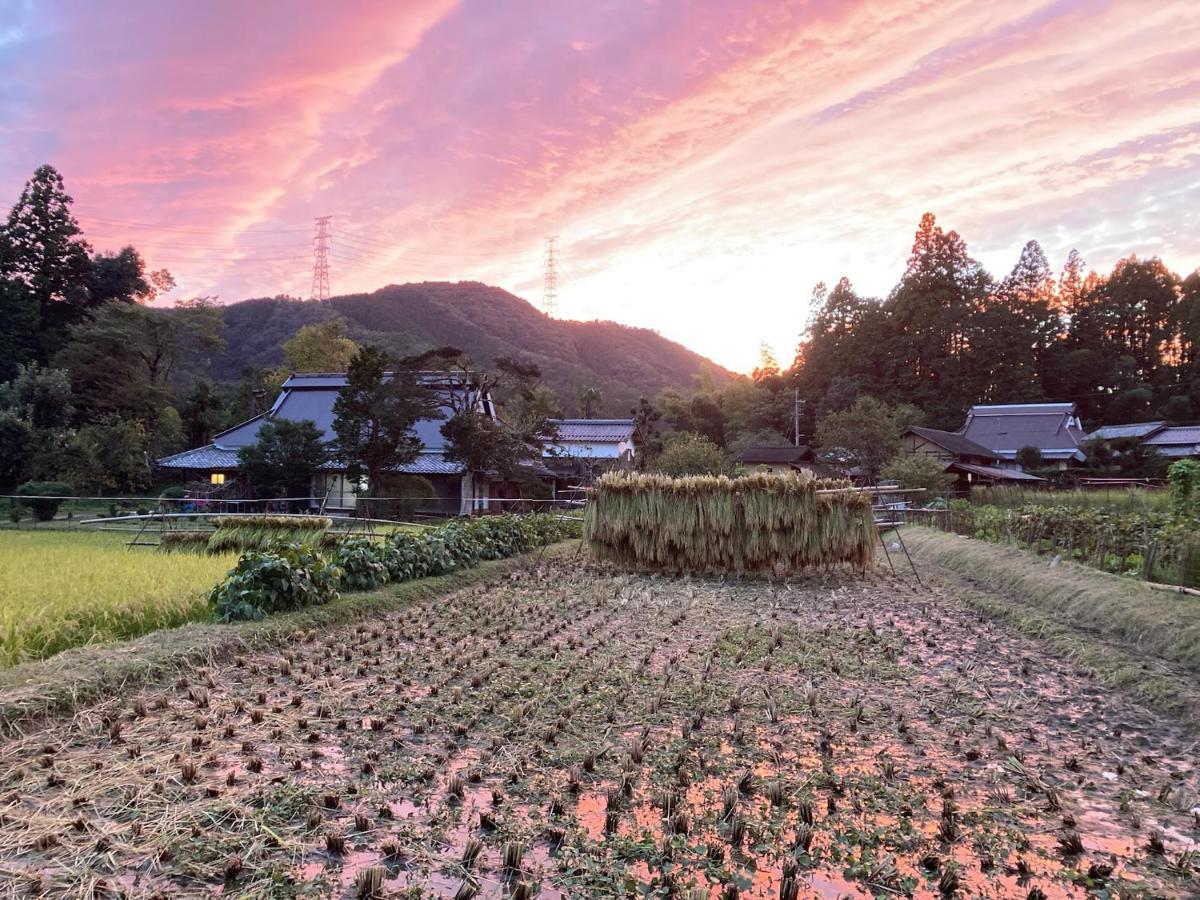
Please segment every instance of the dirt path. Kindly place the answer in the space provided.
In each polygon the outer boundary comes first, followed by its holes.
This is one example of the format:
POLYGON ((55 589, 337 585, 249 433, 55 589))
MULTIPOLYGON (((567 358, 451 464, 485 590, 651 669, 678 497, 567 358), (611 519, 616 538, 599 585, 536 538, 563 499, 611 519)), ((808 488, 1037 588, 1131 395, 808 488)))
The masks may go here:
POLYGON ((623 576, 558 561, 522 576, 424 601, 363 627, 297 634, 281 651, 245 657, 165 686, 95 706, 0 745, 0 880, 11 891, 142 896, 235 895, 394 896, 588 896, 791 897, 891 894, 997 896, 1197 896, 1200 751, 1184 732, 1051 657, 1007 625, 985 620, 947 589, 920 589, 902 580, 815 579, 783 587, 623 576))

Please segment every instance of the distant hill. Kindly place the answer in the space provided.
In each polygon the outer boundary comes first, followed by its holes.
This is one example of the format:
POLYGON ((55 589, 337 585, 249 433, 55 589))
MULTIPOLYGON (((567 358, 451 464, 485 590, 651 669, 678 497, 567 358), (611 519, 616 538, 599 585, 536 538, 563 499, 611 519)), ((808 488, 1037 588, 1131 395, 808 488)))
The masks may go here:
POLYGON ((213 359, 211 373, 218 380, 235 381, 245 367, 274 367, 282 361, 281 345, 301 326, 339 315, 347 321, 349 335, 358 342, 375 344, 397 354, 411 354, 445 344, 460 348, 483 366, 501 355, 531 359, 541 367, 544 381, 557 392, 568 415, 575 413, 578 394, 589 386, 603 393, 602 415, 626 415, 641 395, 651 396, 666 388, 690 389, 705 373, 715 386, 726 382, 733 374, 706 358, 650 330, 606 321, 579 322, 551 319, 524 300, 501 289, 476 282, 428 282, 416 284, 391 285, 371 293, 336 297, 326 304, 274 299, 252 299, 223 307, 227 348, 213 359))

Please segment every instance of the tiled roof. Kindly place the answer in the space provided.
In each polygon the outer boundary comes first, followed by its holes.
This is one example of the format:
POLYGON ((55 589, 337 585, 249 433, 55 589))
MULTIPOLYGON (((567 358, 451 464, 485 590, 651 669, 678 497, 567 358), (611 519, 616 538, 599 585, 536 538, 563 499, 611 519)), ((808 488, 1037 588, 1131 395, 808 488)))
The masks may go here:
POLYGON ((237 450, 222 449, 210 444, 202 447, 185 451, 157 460, 157 465, 161 468, 207 470, 229 470, 238 468, 237 450))
POLYGON ((1200 426, 1173 426, 1166 427, 1147 438, 1142 442, 1147 446, 1153 447, 1160 455, 1172 458, 1179 458, 1200 456, 1200 426))
POLYGON ((616 443, 632 440, 634 429, 633 419, 551 419, 551 423, 557 427, 560 442, 595 442, 616 443))
MULTIPOLYGON (((208 471, 232 471, 239 468, 237 449, 223 449, 210 444, 203 447, 181 452, 158 460, 157 465, 163 468, 208 471)), ((441 452, 427 452, 421 454, 412 462, 396 470, 406 474, 423 475, 454 475, 463 473, 462 463, 447 461, 441 452)), ((339 461, 330 461, 320 467, 325 471, 342 471, 345 466, 339 461)))
MULTIPOLYGON (((333 440, 334 403, 346 379, 345 373, 302 373, 290 375, 270 411, 233 427, 215 436, 211 444, 158 460, 158 466, 171 469, 218 470, 232 470, 238 468, 237 451, 256 442, 263 423, 271 420, 312 421, 328 443, 333 440)), ((424 448, 420 458, 399 470, 411 474, 459 474, 464 470, 460 464, 444 460, 445 440, 440 431, 445 419, 432 418, 418 421, 412 429, 424 448)), ((424 372, 422 380, 446 397, 451 389, 444 375, 424 372)), ((337 471, 341 468, 334 462, 322 467, 328 471, 337 471)), ((493 412, 489 399, 484 402, 489 413, 493 412)))
POLYGON ((1060 403, 1004 404, 978 404, 972 407, 971 413, 990 416, 1031 415, 1051 415, 1074 414, 1075 404, 1070 402, 1060 403))
POLYGON ((746 448, 738 454, 738 461, 744 465, 775 464, 798 464, 807 460, 810 456, 810 449, 806 446, 751 446, 746 448))
POLYGON ((1045 460, 1075 459, 1081 461, 1085 458, 1079 447, 1087 437, 1074 418, 1074 403, 1048 403, 1044 404, 976 405, 970 410, 965 424, 958 433, 1008 459, 1014 458, 1019 450, 1025 447, 1037 447, 1045 460))
POLYGON ((1144 443, 1157 446, 1166 445, 1191 444, 1200 444, 1200 426, 1169 426, 1147 438, 1144 443))
POLYGON ((1112 440, 1120 438, 1146 438, 1165 427, 1165 422, 1164 421, 1148 422, 1101 426, 1087 435, 1087 440, 1112 440))
POLYGON ((917 426, 911 426, 906 430, 931 442, 956 455, 963 456, 977 456, 990 459, 999 459, 998 454, 959 433, 917 426))

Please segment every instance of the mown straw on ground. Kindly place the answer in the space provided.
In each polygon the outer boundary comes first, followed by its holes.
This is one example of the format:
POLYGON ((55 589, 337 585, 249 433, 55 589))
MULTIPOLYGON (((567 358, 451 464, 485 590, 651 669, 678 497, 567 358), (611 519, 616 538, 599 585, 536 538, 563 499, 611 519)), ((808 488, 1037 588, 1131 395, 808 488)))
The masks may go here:
POLYGON ((904 530, 906 544, 923 571, 948 579, 963 598, 987 613, 1006 618, 1027 633, 1049 642, 1054 648, 1156 708, 1198 727, 1200 723, 1200 597, 1155 589, 1128 577, 1112 575, 1066 560, 1054 562, 1021 549, 1001 546, 931 529, 914 527, 904 530))

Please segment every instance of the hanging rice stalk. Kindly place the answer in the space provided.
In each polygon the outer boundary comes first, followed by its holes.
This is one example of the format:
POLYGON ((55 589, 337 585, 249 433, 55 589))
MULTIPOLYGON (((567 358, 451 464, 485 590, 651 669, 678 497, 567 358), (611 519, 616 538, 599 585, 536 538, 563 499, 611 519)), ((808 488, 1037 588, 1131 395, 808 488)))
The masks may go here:
POLYGON ((817 479, 808 473, 775 474, 757 473, 731 479, 724 476, 698 476, 675 479, 655 474, 607 473, 595 483, 585 514, 585 537, 594 556, 632 567, 680 571, 790 573, 809 567, 849 563, 863 569, 872 562, 876 537, 869 495, 854 491, 848 482, 817 479))
POLYGON ((233 550, 239 551, 264 549, 276 543, 304 543, 319 541, 332 524, 332 520, 326 517, 314 516, 289 516, 243 515, 239 516, 221 516, 213 519, 216 529, 208 539, 207 549, 209 553, 217 553, 233 550))
POLYGON ((160 534, 159 541, 159 547, 162 552, 179 552, 204 554, 206 550, 211 531, 168 531, 160 534))

